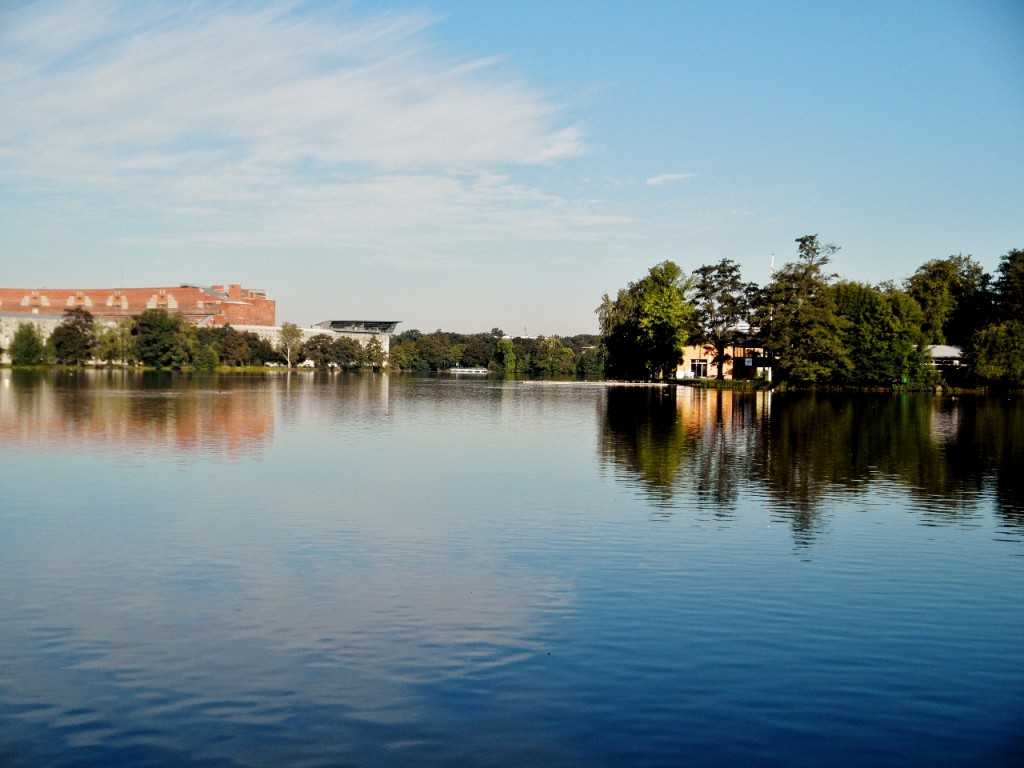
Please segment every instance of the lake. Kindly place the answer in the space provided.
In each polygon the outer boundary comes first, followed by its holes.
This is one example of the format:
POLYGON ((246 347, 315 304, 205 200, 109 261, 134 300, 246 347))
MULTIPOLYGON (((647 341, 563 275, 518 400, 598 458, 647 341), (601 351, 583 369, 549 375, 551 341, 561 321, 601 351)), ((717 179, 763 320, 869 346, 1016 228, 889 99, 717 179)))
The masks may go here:
POLYGON ((0 380, 0 766, 25 766, 994 766, 1023 764, 1024 732, 1024 403, 1019 399, 919 395, 813 395, 360 374, 191 377, 116 371, 6 371, 0 380))

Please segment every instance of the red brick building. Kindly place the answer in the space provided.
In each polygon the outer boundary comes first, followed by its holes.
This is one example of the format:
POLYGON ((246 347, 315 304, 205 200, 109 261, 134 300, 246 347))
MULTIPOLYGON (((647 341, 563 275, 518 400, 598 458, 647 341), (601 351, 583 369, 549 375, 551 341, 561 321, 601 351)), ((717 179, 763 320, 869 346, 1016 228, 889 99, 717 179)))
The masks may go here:
POLYGON ((110 320, 126 316, 137 316, 147 309, 162 308, 171 313, 180 313, 190 322, 196 325, 223 325, 276 326, 276 303, 268 298, 263 290, 242 288, 241 284, 229 284, 225 292, 224 285, 215 285, 207 288, 191 285, 149 288, 53 289, 24 289, 0 288, 0 316, 61 316, 66 309, 79 307, 88 311, 96 318, 110 320))

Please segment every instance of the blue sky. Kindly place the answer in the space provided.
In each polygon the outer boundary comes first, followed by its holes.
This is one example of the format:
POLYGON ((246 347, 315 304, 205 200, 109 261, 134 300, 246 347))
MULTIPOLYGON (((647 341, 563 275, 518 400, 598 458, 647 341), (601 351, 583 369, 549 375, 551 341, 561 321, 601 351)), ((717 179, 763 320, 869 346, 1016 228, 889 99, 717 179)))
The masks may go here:
POLYGON ((311 3, 51 2, 0 2, 0 284, 12 287, 91 287, 229 283, 264 288, 278 301, 278 319, 306 325, 329 318, 400 319, 404 328, 567 334, 596 331, 595 308, 604 292, 612 293, 667 258, 689 271, 727 257, 742 264, 745 279, 766 283, 773 253, 778 265, 795 257, 795 238, 811 233, 841 246, 832 268, 844 277, 868 282, 901 281, 928 259, 970 253, 991 271, 1008 249, 1024 247, 1024 3, 1017 1, 816 3, 465 1, 311 3))

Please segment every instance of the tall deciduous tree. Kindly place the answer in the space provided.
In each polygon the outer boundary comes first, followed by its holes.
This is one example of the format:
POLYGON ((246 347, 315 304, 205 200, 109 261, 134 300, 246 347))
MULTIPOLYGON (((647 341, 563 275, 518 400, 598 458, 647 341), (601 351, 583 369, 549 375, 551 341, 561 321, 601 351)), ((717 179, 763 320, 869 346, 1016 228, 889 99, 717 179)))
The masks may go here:
POLYGON ((982 379, 995 384, 1018 387, 1024 385, 1024 322, 1017 320, 1008 320, 1001 323, 987 326, 977 334, 972 354, 975 373, 982 379))
POLYGON ((844 281, 832 286, 838 314, 844 319, 842 341, 851 363, 840 383, 861 387, 878 387, 923 382, 927 377, 927 354, 922 343, 921 319, 923 314, 916 302, 904 292, 890 287, 879 289, 864 284, 844 281))
POLYGON ((356 368, 361 366, 364 362, 366 358, 366 353, 362 345, 354 339, 344 336, 340 336, 333 341, 331 349, 332 359, 330 361, 343 368, 356 368))
POLYGON ((1007 320, 1024 318, 1024 250, 1014 249, 1003 256, 997 269, 998 275, 995 286, 998 315, 1007 320))
POLYGON ((492 334, 479 334, 471 338, 466 344, 459 361, 460 365, 471 367, 487 367, 491 359, 495 358, 499 336, 496 337, 492 334))
POLYGON ((680 268, 670 260, 650 268, 647 276, 619 291, 614 301, 605 293, 597 310, 603 344, 607 352, 606 370, 611 377, 627 379, 649 379, 658 374, 671 378, 680 358, 681 351, 688 338, 688 329, 693 308, 684 298, 689 285, 680 268))
POLYGON ((245 331, 242 335, 248 345, 249 351, 249 364, 254 365, 261 365, 267 362, 276 361, 279 359, 279 355, 270 341, 264 337, 252 331, 245 331))
POLYGON ((789 262, 774 274, 771 282, 762 295, 755 322, 760 326, 763 345, 766 351, 775 357, 775 368, 780 380, 799 386, 811 386, 831 383, 844 376, 851 366, 841 340, 844 323, 837 314, 833 292, 828 289, 834 275, 824 273, 824 268, 839 249, 837 245, 819 243, 817 235, 807 235, 797 239, 799 249, 797 262, 789 262))
POLYGON ((135 325, 134 318, 126 317, 120 319, 115 326, 100 329, 97 334, 96 345, 93 352, 96 359, 112 363, 116 361, 127 363, 135 357, 135 347, 132 335, 135 325))
POLYGON ((218 341, 215 346, 221 363, 225 365, 240 366, 249 362, 251 355, 248 342, 244 334, 228 325, 223 328, 218 341))
POLYGON ((1003 256, 997 269, 998 275, 995 284, 995 309, 993 321, 977 332, 974 336, 967 355, 975 373, 982 381, 1001 386, 1018 387, 1024 385, 1024 250, 1014 249, 1003 256))
POLYGON ((8 352, 13 365, 37 365, 43 363, 45 358, 45 342, 38 326, 33 323, 22 322, 18 325, 12 338, 8 352))
POLYGON ((925 335, 925 343, 967 346, 975 332, 985 324, 991 312, 992 300, 989 284, 991 279, 971 256, 956 255, 945 259, 937 259, 926 262, 907 280, 906 291, 918 302, 924 314, 922 327, 925 335))
POLYGON ((690 295, 694 308, 694 325, 696 329, 696 341, 713 349, 718 379, 724 379, 723 367, 728 358, 726 351, 727 347, 740 341, 747 335, 748 327, 740 322, 747 320, 749 313, 749 298, 753 292, 753 287, 743 282, 739 265, 730 259, 723 259, 718 264, 702 266, 692 273, 692 287, 690 295))
POLYGON ((288 367, 292 367, 293 362, 296 358, 302 346, 303 340, 303 332, 295 323, 286 322, 281 325, 279 336, 278 347, 279 352, 284 356, 288 367))
POLYGON ((84 309, 78 307, 65 310, 61 323, 54 330, 49 339, 57 363, 69 365, 80 365, 91 359, 96 342, 93 314, 84 309))
POLYGON ((365 353, 366 363, 375 371, 380 370, 384 365, 387 357, 382 343, 378 337, 375 336, 370 339, 365 348, 365 353))
POLYGON ((574 352, 562 343, 560 339, 553 337, 539 337, 535 342, 531 361, 530 374, 537 376, 559 375, 574 374, 576 362, 574 352))
POLYGON ((195 330, 180 314, 170 314, 164 309, 156 308, 143 311, 136 320, 134 331, 137 357, 144 364, 158 368, 179 368, 192 362, 193 357, 198 350, 198 345, 195 330))
POLYGON ((333 338, 324 332, 313 336, 304 342, 301 348, 301 356, 306 360, 312 361, 316 367, 327 367, 330 363, 334 361, 333 338))
POLYGON ((588 345, 581 350, 578 357, 576 367, 576 374, 579 378, 586 379, 595 379, 603 376, 605 367, 605 352, 600 345, 588 345))
POLYGON ((432 370, 443 370, 454 366, 457 361, 449 337, 439 329, 433 333, 420 336, 416 341, 417 358, 432 370))
POLYGON ((497 348, 497 360, 501 363, 504 374, 508 376, 516 375, 518 362, 514 342, 510 339, 502 338, 498 341, 497 348))
POLYGON ((388 361, 389 367, 394 370, 411 370, 415 364, 415 348, 413 342, 403 343, 391 343, 388 361))

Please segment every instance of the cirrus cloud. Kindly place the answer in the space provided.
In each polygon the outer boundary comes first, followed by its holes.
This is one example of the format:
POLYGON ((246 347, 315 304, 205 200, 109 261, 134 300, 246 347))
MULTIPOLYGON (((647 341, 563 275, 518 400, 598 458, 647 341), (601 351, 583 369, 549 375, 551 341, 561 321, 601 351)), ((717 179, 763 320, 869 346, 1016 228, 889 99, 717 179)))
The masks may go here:
POLYGON ((683 180, 695 177, 696 173, 666 173, 645 179, 645 186, 659 187, 673 184, 683 180))
POLYGON ((399 212, 406 215, 405 228, 442 241, 473 235, 490 220, 500 232, 513 213, 519 232, 566 230, 570 237, 603 220, 572 203, 514 181, 509 171, 559 163, 587 152, 580 128, 566 121, 551 98, 504 71, 498 59, 456 60, 435 50, 426 31, 439 20, 421 13, 388 13, 362 17, 301 13, 290 5, 135 4, 95 0, 33 4, 0 11, 0 184, 22 198, 73 197, 84 212, 117 211, 159 218, 155 240, 181 224, 183 237, 232 242, 299 237, 326 245, 383 237, 399 212))

